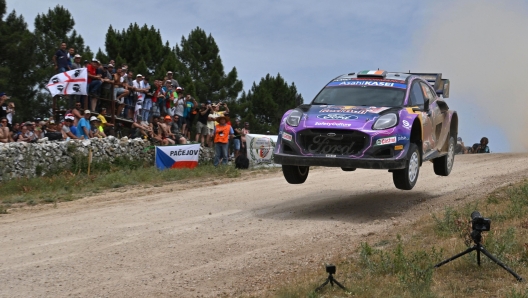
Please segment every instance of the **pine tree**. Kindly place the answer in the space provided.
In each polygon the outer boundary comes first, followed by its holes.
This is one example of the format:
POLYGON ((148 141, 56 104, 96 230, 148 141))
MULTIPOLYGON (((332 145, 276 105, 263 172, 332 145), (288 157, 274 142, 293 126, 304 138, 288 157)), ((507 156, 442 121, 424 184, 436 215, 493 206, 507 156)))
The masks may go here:
POLYGON ((37 81, 34 68, 36 63, 36 59, 34 41, 34 35, 28 30, 27 25, 22 15, 18 16, 14 10, 3 20, 7 9, 5 0, 0 0, 0 90, 7 93, 12 96, 11 101, 16 102, 17 110, 13 121, 20 121, 32 119, 35 113, 39 111, 40 106, 35 97, 37 93, 36 85, 37 81))
POLYGON ((286 111, 295 107, 303 102, 302 96, 298 94, 294 82, 289 86, 279 73, 275 78, 268 74, 262 78, 258 85, 254 83, 251 89, 247 93, 243 92, 236 105, 231 105, 231 115, 237 115, 241 116, 243 122, 249 122, 252 128, 252 132, 259 133, 265 133, 269 131, 272 133, 278 133, 281 118, 286 111))
POLYGON ((196 98, 201 101, 209 100, 216 101, 234 101, 243 88, 242 81, 238 80, 236 68, 233 68, 226 76, 224 69, 219 53, 219 49, 214 39, 211 35, 207 36, 204 30, 198 27, 191 31, 187 38, 182 37, 180 45, 176 45, 175 51, 178 59, 181 63, 176 77, 178 81, 187 82, 192 82, 196 91, 196 98))

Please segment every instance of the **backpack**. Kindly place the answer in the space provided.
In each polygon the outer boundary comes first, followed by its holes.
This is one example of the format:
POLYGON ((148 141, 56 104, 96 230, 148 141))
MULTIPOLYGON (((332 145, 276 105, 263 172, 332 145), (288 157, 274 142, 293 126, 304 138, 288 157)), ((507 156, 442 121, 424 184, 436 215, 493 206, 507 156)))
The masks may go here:
POLYGON ((235 160, 235 168, 240 169, 248 169, 249 167, 249 159, 244 155, 239 155, 235 160))

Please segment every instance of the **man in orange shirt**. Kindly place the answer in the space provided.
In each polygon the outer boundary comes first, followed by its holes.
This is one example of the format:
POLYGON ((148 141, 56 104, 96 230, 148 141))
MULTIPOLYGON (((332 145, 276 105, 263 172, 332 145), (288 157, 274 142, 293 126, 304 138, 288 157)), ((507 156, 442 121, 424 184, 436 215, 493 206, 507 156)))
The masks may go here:
POLYGON ((215 167, 219 165, 220 159, 222 159, 222 163, 226 166, 228 159, 228 149, 229 139, 234 136, 234 131, 231 125, 227 124, 227 117, 223 116, 220 116, 215 119, 219 124, 215 126, 214 133, 215 152, 214 163, 215 167))

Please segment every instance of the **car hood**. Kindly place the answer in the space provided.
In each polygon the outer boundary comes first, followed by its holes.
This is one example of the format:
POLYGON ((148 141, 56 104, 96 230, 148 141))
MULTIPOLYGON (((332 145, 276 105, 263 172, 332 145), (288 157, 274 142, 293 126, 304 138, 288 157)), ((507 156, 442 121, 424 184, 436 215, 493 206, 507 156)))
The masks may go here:
POLYGON ((303 128, 338 128, 349 129, 360 128, 367 129, 371 127, 372 123, 368 127, 366 124, 373 121, 378 118, 379 114, 380 113, 392 108, 388 107, 378 107, 356 106, 328 105, 312 105, 305 113, 304 121, 302 121, 303 128))

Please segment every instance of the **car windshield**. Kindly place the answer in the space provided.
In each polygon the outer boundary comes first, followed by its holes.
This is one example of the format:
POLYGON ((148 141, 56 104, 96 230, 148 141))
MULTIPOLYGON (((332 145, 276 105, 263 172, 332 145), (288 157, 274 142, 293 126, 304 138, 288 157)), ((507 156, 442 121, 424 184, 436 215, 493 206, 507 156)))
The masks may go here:
POLYGON ((360 86, 341 86, 335 87, 331 86, 327 86, 319 93, 311 104, 343 105, 352 106, 367 106, 390 107, 402 106, 405 95, 405 89, 382 87, 360 86))

